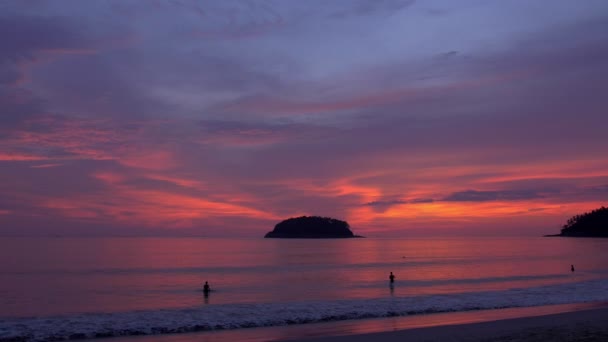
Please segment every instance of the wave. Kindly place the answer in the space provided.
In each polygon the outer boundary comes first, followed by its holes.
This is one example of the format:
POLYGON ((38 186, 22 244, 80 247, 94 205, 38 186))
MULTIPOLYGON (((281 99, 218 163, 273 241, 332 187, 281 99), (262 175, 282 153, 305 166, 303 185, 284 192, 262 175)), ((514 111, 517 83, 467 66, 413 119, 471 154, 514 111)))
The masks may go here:
POLYGON ((284 303, 241 304, 209 305, 200 307, 93 314, 84 314, 64 316, 5 319, 0 321, 0 341, 33 341, 64 340, 119 336, 179 333, 199 331, 261 327, 356 319, 388 317, 433 313, 547 305, 600 301, 608 301, 608 279, 602 279, 583 282, 496 291, 492 291, 411 297, 395 297, 355 300, 325 301, 308 301, 284 303))

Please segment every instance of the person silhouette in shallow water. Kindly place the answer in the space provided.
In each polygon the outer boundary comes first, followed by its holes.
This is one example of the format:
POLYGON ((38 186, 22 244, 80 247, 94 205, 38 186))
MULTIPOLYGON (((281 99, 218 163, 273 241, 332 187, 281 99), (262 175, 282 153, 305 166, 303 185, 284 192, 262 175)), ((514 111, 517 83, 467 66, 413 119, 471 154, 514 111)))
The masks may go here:
POLYGON ((210 287, 207 281, 206 281, 203 287, 203 291, 205 295, 208 295, 210 291, 210 287))
POLYGON ((571 266, 571 272, 574 272, 575 270, 574 266, 572 264, 571 266))
POLYGON ((389 277, 390 283, 394 283, 395 276, 394 275, 391 271, 389 277))

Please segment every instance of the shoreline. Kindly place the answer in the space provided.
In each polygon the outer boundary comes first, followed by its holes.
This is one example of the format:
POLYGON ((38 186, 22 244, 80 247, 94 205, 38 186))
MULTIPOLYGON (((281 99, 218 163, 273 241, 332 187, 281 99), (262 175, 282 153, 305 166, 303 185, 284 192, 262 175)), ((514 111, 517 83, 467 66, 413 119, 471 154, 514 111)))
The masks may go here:
POLYGON ((291 342, 369 342, 381 340, 386 342, 409 341, 420 341, 431 342, 435 341, 474 342, 478 341, 489 342, 523 341, 528 342, 555 341, 574 341, 583 340, 587 342, 596 342, 608 340, 608 307, 528 317, 524 317, 474 323, 447 325, 363 334, 284 340, 291 342))
MULTIPOLYGON (((605 330, 606 336, 601 340, 608 340, 608 328, 600 329, 604 326, 608 327, 608 302, 589 302, 542 306, 441 313, 342 321, 281 326, 212 331, 178 334, 117 337, 110 339, 116 342, 179 342, 196 341, 215 342, 231 340, 252 342, 269 341, 294 342, 312 342, 373 341, 401 341, 406 340, 443 341, 447 339, 454 341, 494 341, 490 338, 520 334, 525 334, 531 323, 540 329, 549 329, 550 332, 574 322, 579 322, 581 317, 598 334, 605 330), (468 335, 460 332, 469 331, 468 335)), ((544 338, 555 340, 555 335, 544 338)), ((573 331, 560 333, 573 335, 573 331)), ((569 326, 570 331, 577 328, 569 326)), ((528 341, 524 337, 521 341, 528 341)))

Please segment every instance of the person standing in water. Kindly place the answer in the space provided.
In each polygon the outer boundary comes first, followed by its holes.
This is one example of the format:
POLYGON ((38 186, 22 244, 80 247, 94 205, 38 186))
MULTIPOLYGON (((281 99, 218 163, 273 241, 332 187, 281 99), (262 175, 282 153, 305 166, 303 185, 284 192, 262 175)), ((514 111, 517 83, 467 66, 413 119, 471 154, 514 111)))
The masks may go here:
POLYGON ((210 290, 210 287, 207 281, 206 281, 203 287, 203 291, 205 295, 209 294, 210 290))
POLYGON ((571 272, 574 272, 575 270, 574 266, 572 264, 571 266, 571 272))
POLYGON ((395 276, 394 275, 391 271, 389 277, 389 279, 391 284, 394 283, 395 276))

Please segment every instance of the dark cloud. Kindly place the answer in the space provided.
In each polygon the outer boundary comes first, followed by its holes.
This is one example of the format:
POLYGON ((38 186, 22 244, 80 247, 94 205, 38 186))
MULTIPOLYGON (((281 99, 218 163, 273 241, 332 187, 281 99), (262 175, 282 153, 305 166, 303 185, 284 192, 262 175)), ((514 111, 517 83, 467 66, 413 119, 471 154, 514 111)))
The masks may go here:
POLYGON ((457 56, 458 52, 459 51, 450 51, 442 53, 441 53, 436 56, 437 58, 442 59, 446 59, 451 58, 457 56))
POLYGON ((9 86, 14 85, 19 82, 22 78, 23 77, 19 71, 14 68, 0 68, 0 86, 9 85, 9 86))
POLYGON ((34 95, 30 90, 20 89, 20 84, 28 77, 27 73, 29 68, 49 58, 51 54, 62 54, 79 53, 89 48, 88 41, 76 27, 73 21, 64 17, 25 16, 21 15, 0 15, 0 40, 2 44, 0 51, 0 113, 0 123, 6 127, 15 125, 44 111, 41 99, 34 95))
POLYGON ((416 198, 418 199, 406 200, 380 200, 368 202, 363 205, 368 206, 389 206, 405 204, 410 203, 429 203, 434 202, 434 200, 430 198, 416 198))
POLYGON ((601 186, 593 187, 592 190, 601 193, 608 193, 608 185, 603 185, 601 186))
POLYGON ((379 200, 381 201, 376 201, 368 202, 364 204, 365 206, 380 207, 386 207, 408 203, 407 201, 399 200, 391 200, 383 201, 379 200))
POLYGON ((412 200, 390 199, 378 200, 365 203, 364 206, 370 207, 376 212, 384 212, 393 206, 397 206, 406 204, 410 204, 431 203, 435 201, 430 198, 417 198, 412 200))
MULTIPOLYGON (((252 67, 245 56, 218 56, 205 49, 195 48, 185 54, 178 56, 168 56, 160 54, 152 58, 147 59, 142 65, 141 59, 147 53, 156 53, 156 51, 147 51, 143 54, 133 56, 131 73, 167 87, 174 87, 188 91, 192 90, 213 92, 224 91, 238 92, 250 90, 260 91, 280 89, 283 85, 279 77, 271 72, 252 67), (153 70, 160 65, 167 71, 163 73, 154 73, 153 70)), ((266 62, 272 64, 276 62, 271 60, 266 62)), ((265 61, 256 61, 260 63, 265 61)))
POLYGON ((23 61, 34 60, 39 57, 39 53, 46 52, 66 53, 75 52, 89 48, 89 42, 84 36, 82 31, 72 19, 65 17, 23 16, 16 15, 10 16, 0 16, 0 41, 2 41, 2 49, 0 49, 0 65, 8 63, 15 64, 23 61))
POLYGON ((318 139, 322 139, 337 133, 336 129, 325 127, 319 125, 313 124, 286 122, 254 121, 203 120, 199 124, 201 131, 200 142, 207 144, 214 144, 220 147, 257 147, 261 145, 265 145, 269 148, 275 144, 279 149, 282 144, 289 144, 293 143, 300 144, 309 142, 314 144, 318 139))
POLYGON ((379 13, 385 13, 392 14, 407 7, 412 5, 416 0, 353 0, 355 1, 337 2, 333 2, 334 4, 339 3, 342 8, 329 14, 329 17, 336 18, 346 18, 352 16, 362 16, 379 13))
POLYGON ((365 203, 364 202, 364 206, 369 207, 375 212, 380 213, 384 212, 390 208, 394 206, 405 204, 407 203, 407 201, 399 200, 392 200, 389 199, 385 200, 378 200, 365 203))
MULTIPOLYGON (((95 56, 123 39, 128 33, 120 30, 121 25, 103 25, 104 20, 89 22, 82 17, 44 13, 42 2, 40 7, 25 5, 20 14, 15 14, 13 9, 0 16, 0 40, 2 44, 0 51, 0 95, 0 110, 3 114, 0 118, 0 122, 14 125, 29 119, 58 112, 71 114, 67 108, 72 103, 85 100, 88 108, 76 110, 78 115, 93 112, 92 108, 98 108, 109 91, 103 81, 113 77, 110 87, 118 95, 135 97, 133 93, 120 88, 120 79, 107 68, 103 68, 104 63, 84 65, 85 70, 78 68, 83 65, 84 60, 95 60, 95 56), (63 85, 73 83, 71 88, 63 85)), ((118 103, 111 111, 106 108, 106 113, 111 113, 119 107, 124 107, 136 112, 138 108, 118 103)))
POLYGON ((36 98, 28 91, 0 85, 0 114, 0 134, 10 132, 26 119, 34 117, 42 111, 42 101, 36 98))
POLYGON ((61 113, 68 115, 80 117, 115 118, 130 120, 135 120, 139 118, 165 116, 169 109, 159 100, 145 92, 125 71, 130 63, 115 63, 99 55, 77 56, 56 61, 52 68, 46 68, 38 72, 36 78, 36 88, 46 94, 45 99, 48 108, 61 108, 61 113))
POLYGON ((409 203, 431 203, 435 201, 434 199, 430 198, 417 198, 419 199, 414 199, 409 201, 409 203))
POLYGON ((545 195, 539 191, 529 190, 514 190, 492 191, 485 191, 467 190, 465 191, 455 192, 441 199, 442 201, 465 202, 478 202, 501 201, 512 201, 536 199, 545 197, 545 195))

